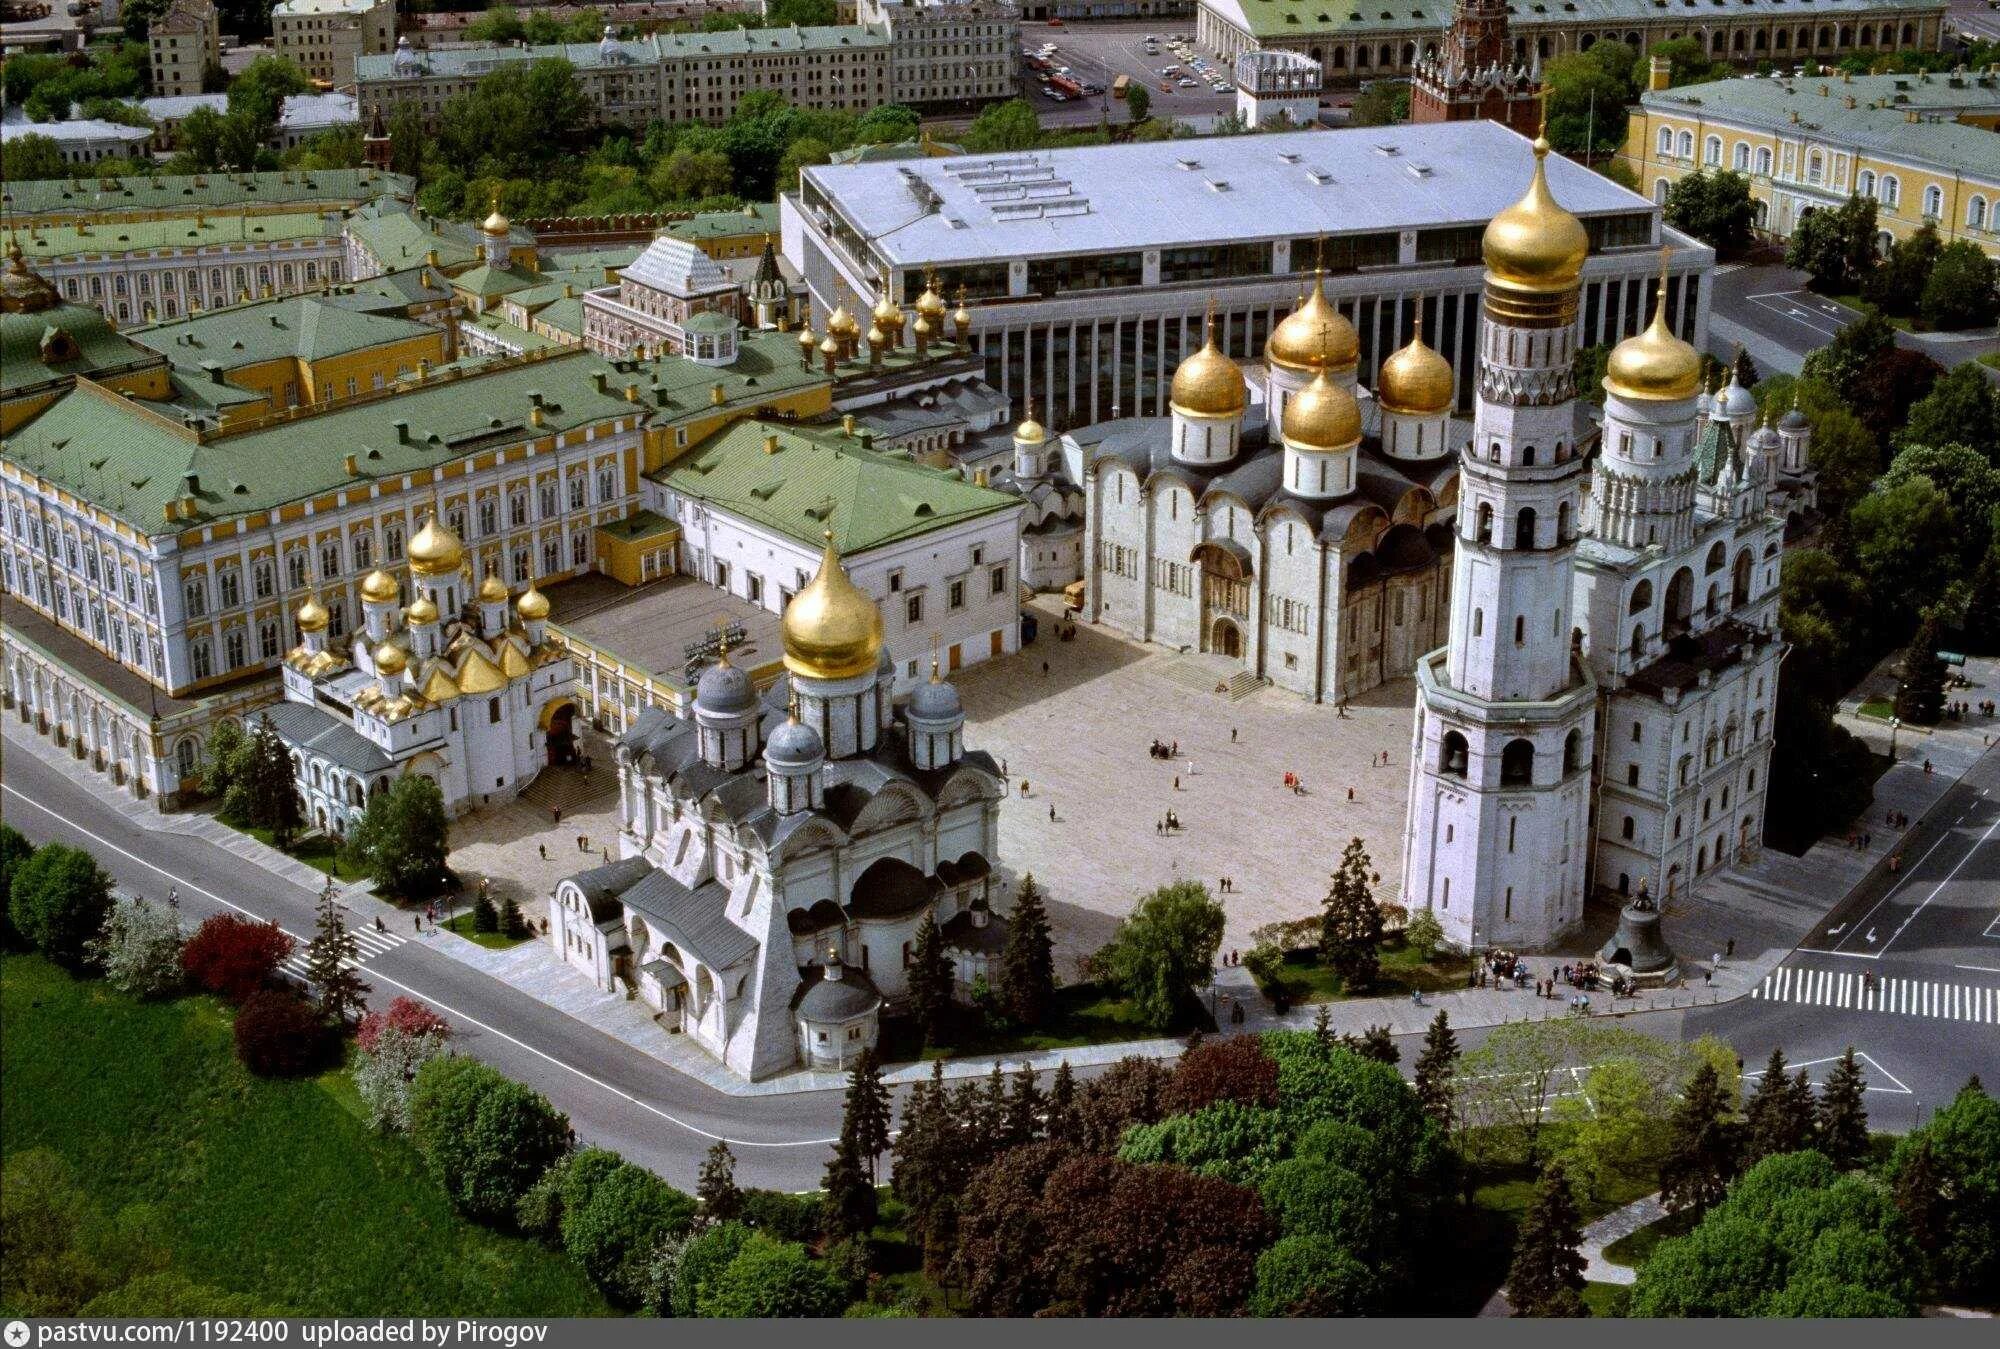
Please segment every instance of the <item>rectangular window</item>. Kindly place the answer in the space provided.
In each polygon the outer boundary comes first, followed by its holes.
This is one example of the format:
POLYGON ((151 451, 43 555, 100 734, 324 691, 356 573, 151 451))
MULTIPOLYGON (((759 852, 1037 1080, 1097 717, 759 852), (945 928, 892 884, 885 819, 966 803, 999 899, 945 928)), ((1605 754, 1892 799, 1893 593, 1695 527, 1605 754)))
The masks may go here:
POLYGON ((990 572, 990 596, 1000 596, 1006 592, 1008 572, 1007 564, 994 565, 990 572))
POLYGON ((911 625, 920 624, 923 620, 923 594, 912 594, 906 597, 906 622, 911 625))
POLYGON ((948 609, 955 611, 965 608, 965 589, 963 579, 949 582, 947 591, 948 601, 948 609))

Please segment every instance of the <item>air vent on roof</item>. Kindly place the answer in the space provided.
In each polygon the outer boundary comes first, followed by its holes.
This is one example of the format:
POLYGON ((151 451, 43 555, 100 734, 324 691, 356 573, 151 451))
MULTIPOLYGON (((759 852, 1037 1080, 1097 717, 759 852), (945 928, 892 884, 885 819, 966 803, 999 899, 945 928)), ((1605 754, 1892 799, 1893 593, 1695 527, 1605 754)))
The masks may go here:
POLYGON ((1218 193, 1230 191, 1230 186, 1227 180, 1210 179, 1206 181, 1206 185, 1210 191, 1218 193))
POLYGON ((1177 160, 1178 167, 1186 171, 1198 171, 1201 167, 1200 160, 1188 157, 1182 157, 1177 160))
POLYGON ((1296 152, 1280 151, 1277 155, 1281 161, 1290 164, 1295 164, 1300 161, 1300 157, 1296 152))
POLYGON ((1377 154, 1387 157, 1394 157, 1400 153, 1399 147, 1391 143, 1379 143, 1373 147, 1377 154))
POLYGON ((1330 173, 1323 168, 1315 167, 1309 167, 1305 174, 1311 182, 1317 185, 1327 185, 1335 181, 1330 173))
POLYGON ((1418 163, 1411 163, 1406 166, 1406 171, 1412 176, 1419 179, 1426 179, 1432 175, 1432 168, 1428 164, 1418 163))

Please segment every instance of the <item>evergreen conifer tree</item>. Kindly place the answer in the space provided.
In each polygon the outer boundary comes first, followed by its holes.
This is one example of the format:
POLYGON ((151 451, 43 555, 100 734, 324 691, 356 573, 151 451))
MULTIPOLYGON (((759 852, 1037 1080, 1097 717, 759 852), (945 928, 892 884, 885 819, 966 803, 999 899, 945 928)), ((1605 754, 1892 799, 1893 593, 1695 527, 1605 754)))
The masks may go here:
POLYGON ((1006 1146, 1019 1146, 1036 1141, 1043 1136, 1043 1114, 1047 1101, 1037 1085, 1034 1069, 1024 1066, 1015 1073, 1012 1092, 1008 1101, 1005 1134, 1006 1146))
POLYGON ((499 930, 510 938, 520 940, 532 935, 532 927, 510 889, 504 899, 499 916, 499 930))
POLYGON ((1336 1042, 1331 1027, 1330 1008, 1322 1002, 1315 1015, 1313 1033, 1317 1041, 1324 1046, 1329 1046, 1336 1042))
POLYGON ((1041 1026, 1052 1008, 1055 992, 1054 950, 1050 923, 1040 887, 1031 873, 1024 875, 1009 919, 1000 978, 1001 1001, 1008 1015, 1020 1026, 1041 1026))
POLYGON ((932 912, 927 911, 921 921, 916 935, 909 974, 909 1002, 912 1016, 927 1046, 942 1046, 948 1033, 952 1006, 953 971, 944 953, 942 937, 932 912))
POLYGON ((1370 882, 1371 863, 1362 840, 1355 836, 1347 846, 1323 904, 1321 956, 1340 976, 1349 993, 1367 992, 1373 986, 1379 971, 1379 947, 1383 931, 1382 915, 1370 882))
POLYGON ((279 849, 287 847, 304 822, 304 809, 297 790, 295 763, 268 716, 262 716, 255 732, 240 775, 249 823, 268 830, 279 849))
POLYGON ((1393 1067, 1400 1062, 1400 1053, 1386 1025, 1370 1025, 1359 1036, 1345 1035, 1339 1037, 1343 1046, 1362 1057, 1393 1067))
POLYGON ((1896 713, 1905 721, 1922 725, 1935 725, 1942 715, 1945 698, 1946 668, 1939 654, 1940 626, 1935 614, 1926 612, 1906 650, 1904 661, 1904 679, 1896 698, 1896 713))
POLYGON ((985 1139, 1004 1138, 1008 1122, 1008 1109, 1006 1083, 1001 1067, 996 1060, 985 1082, 985 1089, 979 1099, 977 1109, 978 1126, 972 1136, 985 1139))
POLYGON ((306 973, 317 992, 319 1008, 329 1021, 337 1026, 351 1013, 358 1011, 371 987, 358 975, 359 955, 358 942, 346 926, 330 886, 321 892, 316 928, 305 954, 306 973))
POLYGON ((1060 1062, 1052 1080, 1045 1111, 1047 1137, 1057 1140, 1070 1140, 1076 1137, 1078 1121, 1075 1080, 1069 1062, 1066 1058, 1060 1062))
POLYGON ((498 911, 494 905, 486 888, 481 887, 477 893, 472 912, 472 925, 475 933, 497 933, 500 928, 500 919, 498 911))
POLYGON ((1737 1170, 1738 1134, 1734 1121, 1725 1117, 1727 1102, 1716 1067, 1704 1061, 1694 1072, 1670 1119, 1667 1151, 1660 1170, 1663 1206, 1670 1212, 1692 1211, 1697 1217, 1723 1198, 1737 1170))
POLYGON ((877 1215, 877 1194, 869 1178, 859 1144, 852 1129, 844 1125, 824 1175, 821 1214, 822 1231, 829 1244, 865 1235, 873 1228, 877 1215))
POLYGON ((1756 1091, 1746 1105, 1746 1136, 1742 1163, 1746 1168, 1769 1156, 1797 1151, 1810 1146, 1812 1131, 1812 1104, 1809 1086, 1801 1092, 1801 1085, 1788 1075, 1786 1061, 1781 1049, 1774 1048, 1756 1091))
POLYGON ((1580 1215, 1561 1162, 1551 1162, 1544 1174, 1536 1199, 1522 1223, 1507 1281, 1508 1298, 1516 1316, 1545 1318, 1578 1317, 1589 1315, 1582 1301, 1584 1260, 1580 1252, 1582 1236, 1580 1215))
POLYGON ((882 1078, 879 1059, 873 1047, 864 1050, 851 1071, 846 1095, 844 1128, 852 1128, 858 1153, 865 1163, 871 1183, 875 1180, 879 1156, 889 1145, 890 1108, 888 1092, 882 1078))
POLYGON ((904 1110, 902 1131, 898 1138, 892 1175, 892 1192, 912 1209, 911 1229, 922 1234, 932 1206, 949 1195, 950 1166, 948 1152, 953 1142, 942 1072, 942 1061, 934 1061, 932 1075, 914 1088, 904 1110))
POLYGON ((1850 1045, 1827 1078, 1818 1101, 1817 1114, 1818 1149, 1843 1170, 1861 1166, 1867 1159, 1869 1144, 1865 1098, 1866 1082, 1858 1067, 1854 1050, 1850 1045))
POLYGON ((1929 1139, 1919 1137, 1896 1176, 1892 1199, 1904 1221, 1913 1243, 1927 1258, 1935 1255, 1943 1240, 1946 1226, 1946 1205, 1929 1139))
POLYGON ((743 1196, 734 1179, 735 1158, 726 1143, 718 1140, 707 1153, 698 1176, 697 1195, 700 1219, 708 1223, 732 1222, 742 1214, 743 1196))
POLYGON ((1451 1125, 1455 1092, 1454 1081, 1460 1049, 1445 1012, 1441 1007, 1427 1030, 1422 1050, 1416 1062, 1414 1072, 1414 1089, 1423 1111, 1442 1128, 1448 1129, 1451 1125))

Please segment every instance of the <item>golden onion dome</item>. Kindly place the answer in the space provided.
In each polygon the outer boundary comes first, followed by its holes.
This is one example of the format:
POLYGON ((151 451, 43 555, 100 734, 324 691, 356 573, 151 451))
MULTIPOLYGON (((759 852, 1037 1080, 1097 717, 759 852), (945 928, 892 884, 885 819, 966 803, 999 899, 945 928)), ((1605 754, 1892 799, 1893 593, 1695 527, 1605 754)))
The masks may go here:
POLYGON ((383 642, 375 647, 373 654, 374 665, 379 673, 390 675, 399 675, 407 668, 408 660, 406 654, 400 647, 388 642, 383 642))
POLYGON ((1589 248, 1588 236, 1581 222, 1555 200, 1547 182, 1545 164, 1551 146, 1540 136, 1534 143, 1535 164, 1530 184, 1522 198, 1493 217, 1483 233, 1482 248, 1486 269, 1493 278, 1520 290, 1547 293, 1576 288, 1589 248))
POLYGON ((829 356, 837 356, 841 350, 841 345, 838 339, 830 334, 820 343, 819 348, 822 354, 829 356))
POLYGON ((1356 398, 1323 370, 1286 401, 1281 421, 1282 438, 1287 444, 1310 450, 1333 451, 1348 449, 1358 444, 1362 433, 1361 413, 1356 398))
POLYGON ((1299 306, 1276 326, 1266 344, 1266 357, 1273 364, 1292 371, 1339 370, 1351 369, 1358 363, 1359 339, 1352 325, 1326 297, 1321 276, 1315 272, 1313 286, 1299 306))
POLYGON ((428 518, 416 536, 409 543, 408 554, 413 572, 418 576, 435 577, 456 573, 464 564, 464 545, 451 529, 433 516, 428 518))
POLYGON ((494 191, 491 201, 491 212, 481 225, 482 232, 489 236, 507 236, 511 228, 510 221, 499 211, 499 193, 494 191))
POLYGON ((405 611, 405 620, 414 625, 422 625, 437 622, 440 613, 430 597, 420 595, 405 611))
POLYGON ((330 614, 315 594, 308 596, 295 615, 299 628, 304 632, 320 632, 326 629, 330 621, 330 614))
POLYGON ((914 305, 919 315, 931 319, 934 323, 944 319, 947 313, 948 305, 942 295, 937 292, 934 279, 928 279, 926 288, 914 305))
POLYGON ((954 325, 961 330, 968 329, 972 322, 972 315, 961 299, 959 306, 951 315, 951 320, 954 325))
POLYGON ((1238 416, 1246 409, 1248 397, 1246 383, 1239 367, 1215 345, 1211 322, 1203 347, 1177 366, 1171 381, 1170 403, 1174 410, 1188 415, 1210 417, 1238 416))
POLYGON ((818 339, 809 325, 800 329, 796 340, 801 349, 809 351, 817 345, 818 339))
POLYGON ((1385 411, 1407 415, 1432 416, 1449 411, 1455 402, 1455 382, 1452 368, 1447 360, 1422 339, 1421 312, 1411 342, 1391 355, 1383 362, 1375 394, 1385 411))
POLYGON ((848 678, 874 671, 883 647, 883 622, 876 602, 852 582, 842 564, 829 530, 818 574, 786 606, 780 626, 786 668, 800 677, 830 680, 848 678))
POLYGON ((529 588, 519 599, 516 604, 517 613, 524 621, 539 621, 547 619, 551 610, 550 602, 535 584, 531 582, 529 588))
POLYGON ((927 338, 935 331, 935 326, 929 317, 920 313, 912 325, 912 331, 915 336, 927 338))
POLYGON ((360 586, 360 594, 363 601, 369 603, 391 603, 399 599, 399 588, 393 576, 380 568, 370 572, 363 580, 360 586))
POLYGON ((1659 283, 1653 320, 1643 332, 1618 343, 1608 359, 1603 384, 1606 391, 1619 397, 1641 401, 1674 401, 1693 397, 1701 392, 1701 357, 1695 347, 1676 336, 1667 325, 1665 310, 1665 277, 1659 283))
POLYGON ((1031 416, 1020 422, 1015 430, 1013 438, 1018 442, 1033 444, 1040 444, 1046 441, 1047 435, 1045 428, 1031 416))
POLYGON ((872 312, 872 317, 876 325, 885 329, 898 329, 904 324, 904 316, 900 308, 893 302, 885 291, 880 297, 872 312))
POLYGON ((478 599, 484 603, 504 603, 510 598, 509 589, 498 573, 489 573, 482 583, 478 592, 478 599))
POLYGON ((872 350, 880 350, 886 346, 888 340, 886 335, 879 324, 872 324, 865 335, 865 339, 872 350))

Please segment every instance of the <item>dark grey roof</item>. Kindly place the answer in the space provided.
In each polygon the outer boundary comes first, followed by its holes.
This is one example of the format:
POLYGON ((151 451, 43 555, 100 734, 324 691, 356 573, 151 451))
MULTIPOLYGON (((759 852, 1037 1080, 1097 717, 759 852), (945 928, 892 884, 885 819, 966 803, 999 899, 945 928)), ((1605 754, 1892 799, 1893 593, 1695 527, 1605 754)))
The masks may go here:
POLYGON ((303 703, 284 701, 260 710, 258 716, 268 716, 277 732, 289 747, 330 761, 338 766, 359 773, 370 774, 384 771, 394 767, 394 762, 386 752, 338 718, 321 708, 303 703))
POLYGON ((691 890, 663 870, 649 867, 646 875, 621 893, 620 900, 662 927, 669 938, 715 970, 728 969, 750 957, 757 950, 757 940, 726 918, 727 889, 713 880, 691 890))
POLYGON ((641 964, 641 972, 654 978, 662 988, 670 988, 687 982, 685 974, 671 961, 660 957, 641 964))
POLYGON ((1785 431, 1802 431, 1809 429, 1809 423, 1806 416, 1795 406, 1783 414, 1778 421, 1778 428, 1785 431))
POLYGON ((788 718, 766 737, 766 758, 772 762, 788 765, 804 765, 823 759, 825 752, 823 742, 815 729, 803 722, 794 721, 788 718))
POLYGON ((698 708, 719 714, 731 714, 743 712, 754 706, 756 701, 754 686, 748 674, 725 660, 709 666, 701 675, 697 685, 696 702, 698 708))
POLYGON ((928 905, 940 888, 937 882, 912 865, 898 858, 886 857, 873 862, 857 879, 849 900, 849 911, 858 918, 894 918, 906 916, 928 905))
POLYGON ((803 972, 810 980, 803 985, 795 1004, 798 1016, 809 1021, 834 1023, 847 1021, 874 1012, 882 1005, 883 999, 865 973, 856 968, 844 967, 840 979, 827 980, 821 967, 813 966, 803 972))
POLYGON ((972 909, 956 914, 940 931, 946 949, 958 949, 989 956, 998 956, 1004 951, 1007 938, 1008 924, 1006 919, 989 914, 984 926, 975 924, 972 909))
POLYGON ((944 721, 962 717, 963 711, 961 699, 954 685, 941 679, 920 683, 911 695, 907 708, 907 715, 929 721, 944 721))
POLYGON ((652 870, 652 864, 643 857, 636 856, 622 859, 571 875, 566 879, 580 890, 589 906, 593 920, 599 922, 623 918, 618 896, 652 870))

